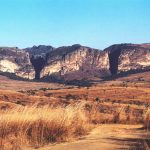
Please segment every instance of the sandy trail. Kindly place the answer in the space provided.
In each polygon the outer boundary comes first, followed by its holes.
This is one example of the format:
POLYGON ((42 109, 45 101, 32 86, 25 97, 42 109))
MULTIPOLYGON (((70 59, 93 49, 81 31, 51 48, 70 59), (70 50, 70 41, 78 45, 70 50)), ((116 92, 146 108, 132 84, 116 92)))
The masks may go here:
POLYGON ((150 148, 150 136, 149 132, 146 131, 141 129, 142 126, 140 125, 101 125, 96 128, 88 135, 83 137, 76 141, 63 143, 59 144, 55 144, 47 146, 48 147, 41 148, 38 150, 115 150, 120 149, 125 150, 123 149, 134 150, 149 150, 150 148))

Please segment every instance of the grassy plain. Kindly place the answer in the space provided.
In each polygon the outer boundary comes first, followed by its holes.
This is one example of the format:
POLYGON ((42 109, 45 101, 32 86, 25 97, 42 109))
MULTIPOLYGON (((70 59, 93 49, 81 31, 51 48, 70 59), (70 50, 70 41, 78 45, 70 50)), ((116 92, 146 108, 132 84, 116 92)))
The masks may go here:
MULTIPOLYGON (((12 80, 4 76, 0 76, 0 145, 0 149, 15 150, 22 149, 23 146, 31 146, 34 148, 38 148, 51 143, 69 141, 78 137, 88 134, 90 130, 102 124, 117 124, 140 125, 149 130, 150 126, 150 83, 149 72, 147 73, 135 74, 108 81, 93 82, 92 86, 88 87, 67 86, 62 84, 34 82, 20 81, 12 80)), ((147 146, 149 148, 149 140, 147 146)))

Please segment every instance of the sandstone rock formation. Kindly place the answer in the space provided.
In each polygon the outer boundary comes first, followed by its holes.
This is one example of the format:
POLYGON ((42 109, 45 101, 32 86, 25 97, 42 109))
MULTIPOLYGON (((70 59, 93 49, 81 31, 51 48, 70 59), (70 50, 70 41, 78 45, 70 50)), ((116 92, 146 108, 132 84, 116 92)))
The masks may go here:
POLYGON ((35 71, 35 79, 40 79, 41 75, 40 76, 41 72, 41 71, 46 64, 46 57, 48 53, 54 50, 55 50, 55 48, 51 46, 40 45, 38 46, 32 46, 34 47, 24 49, 24 51, 28 52, 30 57, 30 59, 35 71))
POLYGON ((74 46, 62 47, 58 48, 53 51, 49 52, 47 55, 46 64, 44 68, 42 69, 41 73, 41 77, 53 75, 62 77, 66 80, 81 79, 87 79, 92 77, 96 77, 98 78, 110 75, 108 53, 87 47, 86 47, 79 45, 72 45, 74 46))
POLYGON ((34 47, 24 49, 24 51, 28 52, 30 55, 31 56, 36 56, 36 57, 40 56, 45 57, 46 55, 46 54, 55 49, 55 48, 51 46, 40 45, 38 46, 32 46, 34 47))
POLYGON ((107 51, 109 53, 110 69, 110 70, 112 74, 116 74, 122 72, 124 72, 132 70, 137 70, 142 69, 140 70, 146 69, 150 69, 150 44, 119 44, 117 45, 113 45, 105 49, 104 51, 107 51))
POLYGON ((45 46, 41 45, 39 46, 35 46, 31 48, 27 48, 23 50, 19 49, 16 47, 8 48, 10 47, 0 47, 0 72, 6 72, 13 73, 18 76, 25 78, 32 79, 49 78, 47 79, 56 78, 62 80, 79 80, 84 79, 89 80, 94 79, 98 79, 116 74, 118 74, 122 72, 126 72, 134 70, 141 70, 150 69, 150 44, 119 44, 113 45, 107 48, 103 51, 83 46, 76 44, 76 45, 60 47, 58 48, 54 48, 51 46, 45 46))
POLYGON ((0 50, 0 71, 3 72, 7 72, 16 74, 16 75, 24 78, 33 79, 34 77, 34 70, 30 61, 29 55, 28 53, 21 50, 16 47, 11 47, 13 48, 7 47, 1 47, 0 50))

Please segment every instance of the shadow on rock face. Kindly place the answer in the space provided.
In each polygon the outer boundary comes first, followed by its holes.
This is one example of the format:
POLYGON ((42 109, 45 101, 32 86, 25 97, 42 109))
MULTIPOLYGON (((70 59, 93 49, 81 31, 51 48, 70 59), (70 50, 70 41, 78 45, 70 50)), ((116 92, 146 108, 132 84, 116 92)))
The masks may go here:
POLYGON ((37 57, 32 56, 31 61, 32 64, 35 70, 35 79, 38 79, 36 80, 40 79, 40 75, 41 71, 45 65, 46 63, 45 59, 42 57, 41 56, 37 57))

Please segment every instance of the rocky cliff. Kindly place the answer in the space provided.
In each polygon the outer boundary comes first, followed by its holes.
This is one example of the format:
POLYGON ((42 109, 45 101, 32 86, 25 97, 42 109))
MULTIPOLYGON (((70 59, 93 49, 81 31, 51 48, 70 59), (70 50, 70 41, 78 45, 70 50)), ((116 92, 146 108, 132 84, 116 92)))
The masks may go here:
POLYGON ((30 61, 29 55, 28 53, 23 51, 24 50, 21 50, 16 47, 1 47, 0 50, 0 70, 1 72, 5 72, 14 73, 16 75, 24 78, 33 79, 35 75, 35 72, 30 61))
POLYGON ((118 45, 113 45, 105 49, 104 51, 107 51, 109 54, 110 70, 112 74, 117 74, 121 72, 124 72, 132 70, 139 70, 150 69, 150 44, 116 44, 118 45))
POLYGON ((95 79, 109 76, 123 72, 134 70, 141 70, 150 69, 150 44, 119 44, 113 45, 107 48, 103 51, 83 46, 76 44, 76 45, 60 47, 58 48, 54 48, 51 46, 45 46, 41 45, 39 46, 35 46, 31 48, 27 48, 23 50, 17 48, 1 47, 0 50, 0 72, 9 72, 21 77, 26 78, 32 79, 49 78, 49 79, 54 78, 66 80, 95 79))
POLYGON ((45 57, 47 53, 48 53, 55 49, 55 48, 51 46, 39 45, 40 46, 34 46, 29 48, 25 48, 24 51, 28 52, 30 55, 31 56, 35 56, 33 57, 37 56, 36 57, 40 56, 45 57))
POLYGON ((24 49, 24 52, 25 50, 28 54, 29 53, 30 60, 34 68, 35 72, 35 79, 40 79, 41 75, 41 71, 46 64, 46 58, 48 53, 54 50, 55 50, 55 48, 51 46, 40 45, 38 46, 32 46, 34 47, 24 49))
POLYGON ((81 79, 86 79, 94 77, 101 78, 99 77, 110 76, 109 65, 108 53, 95 49, 90 48, 79 45, 72 45, 74 46, 62 47, 58 48, 48 53, 46 59, 46 64, 42 70, 41 73, 41 77, 54 75, 58 77, 62 77, 66 80, 81 79))

